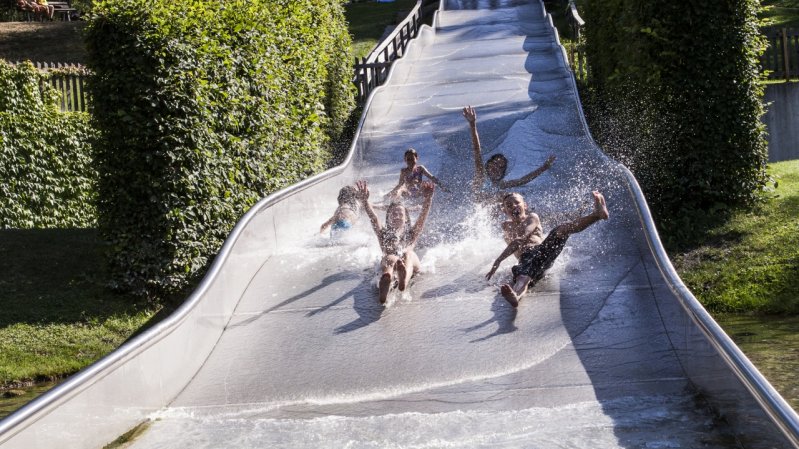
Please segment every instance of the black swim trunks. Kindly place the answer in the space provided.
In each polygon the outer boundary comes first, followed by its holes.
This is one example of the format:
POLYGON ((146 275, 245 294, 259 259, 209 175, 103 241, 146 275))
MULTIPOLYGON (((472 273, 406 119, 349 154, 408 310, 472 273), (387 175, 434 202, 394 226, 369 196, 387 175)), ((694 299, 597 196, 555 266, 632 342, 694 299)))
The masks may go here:
POLYGON ((550 232, 544 241, 540 244, 530 249, 525 250, 521 255, 518 264, 512 267, 513 279, 515 283, 517 277, 521 275, 525 275, 531 278, 531 282, 534 283, 541 279, 546 271, 554 264, 554 262, 563 249, 568 239, 568 235, 561 237, 554 232, 550 232))

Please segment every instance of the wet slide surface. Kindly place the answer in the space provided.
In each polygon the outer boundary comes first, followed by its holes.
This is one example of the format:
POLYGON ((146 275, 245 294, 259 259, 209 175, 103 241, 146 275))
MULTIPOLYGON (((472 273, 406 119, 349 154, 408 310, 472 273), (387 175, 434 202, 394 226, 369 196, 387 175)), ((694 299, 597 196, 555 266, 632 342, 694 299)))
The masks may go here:
POLYGON ((451 192, 438 191, 418 251, 424 269, 406 293, 393 292, 386 308, 377 303, 378 243, 365 216, 337 242, 318 234, 319 225, 335 210, 337 192, 332 188, 323 204, 298 204, 289 219, 297 224, 291 247, 268 258, 250 284, 214 351, 189 385, 131 446, 135 448, 378 447, 717 448, 737 446, 694 396, 669 340, 654 295, 664 286, 648 247, 632 200, 614 163, 600 153, 584 130, 570 76, 554 34, 537 1, 449 1, 439 16, 439 27, 414 43, 411 52, 397 63, 390 81, 374 97, 358 141, 357 177, 368 180, 376 203, 396 184, 406 148, 416 148, 424 164, 451 192), (513 257, 506 260, 490 283, 483 278, 504 246, 497 223, 467 195, 473 171, 470 136, 460 108, 475 106, 485 158, 500 151, 510 158, 508 179, 515 179, 541 165, 550 154, 558 156, 553 168, 519 190, 541 218, 546 232, 590 200, 594 188, 605 193, 612 218, 571 237, 555 265, 514 310, 499 295, 499 284, 509 281, 513 257))

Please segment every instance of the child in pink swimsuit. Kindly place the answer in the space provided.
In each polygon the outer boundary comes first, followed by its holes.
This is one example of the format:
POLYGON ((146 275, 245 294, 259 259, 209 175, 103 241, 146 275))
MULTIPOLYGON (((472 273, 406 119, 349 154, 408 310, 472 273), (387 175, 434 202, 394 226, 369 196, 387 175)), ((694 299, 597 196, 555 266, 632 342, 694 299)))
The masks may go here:
POLYGON ((386 196, 388 200, 395 200, 416 198, 420 197, 422 181, 425 176, 430 179, 433 183, 441 187, 440 181, 434 176, 422 165, 418 163, 418 154, 415 149, 411 148, 404 153, 404 159, 407 165, 401 169, 398 185, 390 191, 386 196))

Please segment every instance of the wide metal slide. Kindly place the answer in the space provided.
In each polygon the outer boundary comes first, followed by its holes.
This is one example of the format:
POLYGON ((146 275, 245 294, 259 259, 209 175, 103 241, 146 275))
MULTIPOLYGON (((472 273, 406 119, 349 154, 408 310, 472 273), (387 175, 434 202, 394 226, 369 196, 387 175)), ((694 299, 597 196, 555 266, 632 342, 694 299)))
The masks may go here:
POLYGON ((663 252, 645 202, 632 175, 598 148, 586 128, 574 80, 550 19, 539 0, 443 1, 432 28, 425 26, 394 67, 387 83, 371 95, 349 158, 344 165, 264 199, 241 219, 200 287, 174 315, 0 423, 0 448, 100 448, 139 423, 148 422, 129 448, 392 447, 661 448, 799 448, 798 417, 685 289, 663 252), (469 130, 460 110, 467 105, 476 107, 484 157, 503 152, 510 160, 508 179, 522 176, 555 154, 555 166, 519 190, 542 220, 545 232, 591 202, 591 190, 600 190, 607 199, 611 217, 571 237, 555 265, 514 310, 499 294, 499 285, 510 280, 511 256, 489 283, 484 276, 504 246, 497 221, 468 194, 474 170, 469 130), (335 211, 338 188, 365 178, 376 204, 397 182, 405 150, 412 147, 447 190, 438 189, 418 251, 424 269, 405 293, 393 292, 386 307, 377 303, 376 268, 381 252, 365 216, 338 239, 319 234, 319 226, 335 211))

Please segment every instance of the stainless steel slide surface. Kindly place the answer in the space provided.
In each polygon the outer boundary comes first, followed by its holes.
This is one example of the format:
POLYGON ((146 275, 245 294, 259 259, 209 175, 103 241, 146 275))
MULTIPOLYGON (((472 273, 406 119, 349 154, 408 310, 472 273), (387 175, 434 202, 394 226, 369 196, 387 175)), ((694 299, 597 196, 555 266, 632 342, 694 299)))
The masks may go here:
POLYGON ((69 384, 64 391, 35 404, 0 430, 0 447, 40 447, 60 440, 64 447, 101 447, 114 423, 87 437, 79 431, 122 414, 130 425, 149 417, 153 421, 129 448, 391 447, 650 448, 796 448, 796 416, 685 291, 664 258, 644 202, 631 174, 597 149, 586 128, 573 80, 552 24, 538 1, 460 1, 443 2, 434 28, 425 27, 393 70, 389 81, 372 96, 347 165, 261 202, 240 223, 202 287, 173 319, 69 384), (500 151, 510 159, 509 180, 539 167, 550 154, 558 157, 552 169, 518 190, 542 220, 545 233, 590 201, 592 189, 605 193, 611 218, 570 237, 557 262, 514 310, 499 294, 499 285, 510 280, 511 256, 489 283, 484 276, 504 246, 498 222, 468 194, 474 170, 468 128, 460 109, 474 105, 485 158, 500 151), (393 292, 386 307, 378 303, 376 284, 380 248, 365 216, 338 240, 319 234, 319 226, 334 212, 339 187, 366 179, 375 202, 396 185, 405 150, 412 147, 449 192, 438 190, 418 249, 423 269, 406 292, 393 292))

